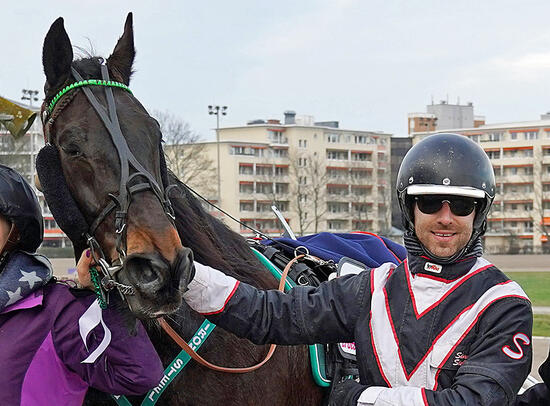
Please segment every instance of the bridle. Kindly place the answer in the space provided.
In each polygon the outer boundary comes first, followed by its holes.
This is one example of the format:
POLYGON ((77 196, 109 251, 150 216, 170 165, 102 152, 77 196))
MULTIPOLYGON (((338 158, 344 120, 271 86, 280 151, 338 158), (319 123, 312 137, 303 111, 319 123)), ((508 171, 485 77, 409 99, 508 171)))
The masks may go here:
POLYGON ((120 179, 118 195, 109 194, 111 200, 101 211, 90 226, 85 236, 86 242, 96 263, 101 267, 104 276, 101 282, 101 294, 106 301, 108 297, 107 292, 116 288, 124 301, 126 295, 135 295, 134 287, 116 282, 116 274, 123 268, 126 257, 127 243, 127 217, 133 194, 151 190, 160 202, 169 221, 174 224, 174 211, 168 197, 169 192, 174 185, 162 189, 152 174, 143 167, 130 150, 121 130, 116 110, 116 106, 112 88, 116 87, 132 93, 126 85, 110 80, 107 66, 102 62, 101 67, 102 80, 90 79, 84 80, 75 68, 71 67, 72 76, 77 81, 63 88, 44 109, 43 118, 45 142, 53 145, 53 138, 50 130, 59 113, 71 102, 56 104, 69 93, 80 88, 104 124, 117 151, 120 162, 120 179), (95 233, 100 225, 114 211, 115 221, 116 250, 119 256, 109 264, 104 253, 95 237, 95 233), (91 90, 89 86, 104 86, 107 103, 107 107, 102 106, 91 90), (129 174, 132 167, 133 173, 129 174))

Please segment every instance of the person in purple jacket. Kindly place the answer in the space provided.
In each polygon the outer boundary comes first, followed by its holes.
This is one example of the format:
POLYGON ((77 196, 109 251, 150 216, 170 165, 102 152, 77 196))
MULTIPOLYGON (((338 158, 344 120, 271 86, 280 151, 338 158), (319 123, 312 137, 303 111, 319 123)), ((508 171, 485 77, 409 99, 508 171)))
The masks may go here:
MULTIPOLYGON (((2 370, 0 381, 0 404, 5 405, 81 405, 89 386, 111 394, 136 395, 145 393, 159 382, 163 374, 161 362, 142 325, 138 324, 136 332, 131 333, 119 313, 111 308, 101 309, 93 293, 89 290, 75 289, 66 284, 55 282, 49 260, 35 253, 43 238, 43 221, 38 201, 29 184, 15 171, 0 164, 0 363, 2 370)), ((80 275, 86 273, 89 269, 91 259, 84 252, 77 266, 80 275)))

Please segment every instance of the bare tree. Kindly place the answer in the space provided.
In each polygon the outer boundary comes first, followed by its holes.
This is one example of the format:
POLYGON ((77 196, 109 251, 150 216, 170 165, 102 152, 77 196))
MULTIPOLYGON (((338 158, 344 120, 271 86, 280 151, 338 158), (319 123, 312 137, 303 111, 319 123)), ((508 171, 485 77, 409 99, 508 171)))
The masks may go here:
POLYGON ((326 195, 327 173, 323 162, 316 153, 304 153, 300 154, 296 154, 290 157, 290 171, 292 195, 294 196, 296 212, 298 217, 300 235, 303 235, 309 231, 318 232, 320 223, 322 221, 327 210, 326 205, 326 195))
POLYGON ((166 157, 167 165, 181 181, 193 188, 198 188, 203 193, 210 196, 216 192, 216 170, 214 161, 208 157, 206 149, 207 145, 200 142, 204 140, 199 134, 192 130, 189 123, 168 112, 163 112, 155 111, 152 115, 156 118, 159 123, 165 144, 164 148, 166 157))

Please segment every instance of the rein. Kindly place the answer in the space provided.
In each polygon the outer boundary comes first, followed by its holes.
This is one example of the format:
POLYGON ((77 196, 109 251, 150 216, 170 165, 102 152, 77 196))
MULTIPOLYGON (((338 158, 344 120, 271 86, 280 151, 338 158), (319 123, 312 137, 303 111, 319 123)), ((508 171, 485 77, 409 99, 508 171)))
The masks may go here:
MULTIPOLYGON (((239 374, 251 372, 263 366, 272 356, 276 348, 276 344, 271 344, 268 352, 264 360, 257 364, 249 367, 235 368, 224 367, 215 365, 207 361, 195 352, 167 322, 161 317, 158 319, 161 326, 165 331, 191 358, 200 364, 210 369, 220 372, 239 374)), ((283 273, 279 282, 278 290, 284 292, 285 284, 288 273, 293 264, 307 255, 305 254, 298 255, 289 262, 284 269, 283 273)))

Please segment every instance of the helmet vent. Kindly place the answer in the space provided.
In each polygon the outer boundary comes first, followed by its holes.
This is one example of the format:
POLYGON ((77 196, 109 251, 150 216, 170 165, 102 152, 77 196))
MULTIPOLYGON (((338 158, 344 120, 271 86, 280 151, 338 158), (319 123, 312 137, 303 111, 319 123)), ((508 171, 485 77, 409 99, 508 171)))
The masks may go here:
POLYGON ((414 178, 411 176, 408 181, 410 185, 411 184, 414 182, 414 178))
POLYGON ((446 186, 450 185, 451 182, 449 178, 444 178, 442 183, 444 183, 442 184, 446 186))

